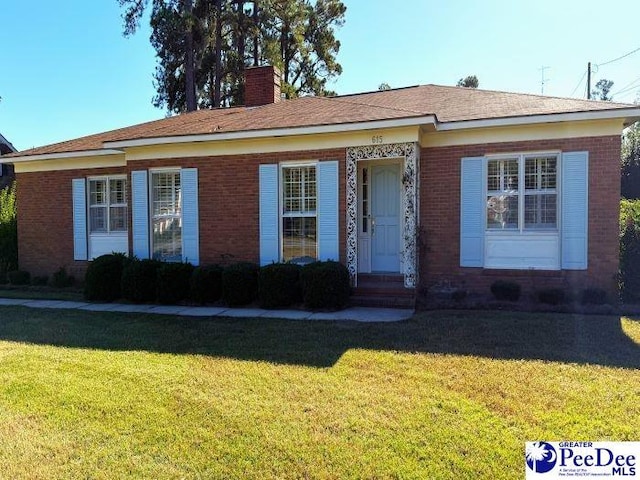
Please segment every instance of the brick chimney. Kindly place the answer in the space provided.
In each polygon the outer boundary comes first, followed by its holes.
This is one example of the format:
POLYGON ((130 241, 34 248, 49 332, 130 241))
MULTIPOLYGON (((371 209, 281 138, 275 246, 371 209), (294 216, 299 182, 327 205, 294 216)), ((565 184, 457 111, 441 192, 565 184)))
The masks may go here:
POLYGON ((245 107, 251 107, 275 103, 281 101, 281 83, 280 72, 275 66, 262 66, 258 67, 249 67, 245 69, 245 107))

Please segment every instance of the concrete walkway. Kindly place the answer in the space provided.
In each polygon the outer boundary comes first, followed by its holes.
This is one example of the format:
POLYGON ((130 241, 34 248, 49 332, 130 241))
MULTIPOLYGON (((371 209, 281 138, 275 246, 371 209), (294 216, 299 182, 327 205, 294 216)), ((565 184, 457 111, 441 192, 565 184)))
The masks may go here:
POLYGON ((335 312, 313 312, 297 310, 268 310, 256 308, 197 307, 189 306, 178 306, 125 304, 105 303, 106 304, 52 300, 35 300, 0 298, 0 306, 7 305, 16 305, 35 308, 71 309, 94 311, 123 312, 130 313, 142 313, 199 317, 251 317, 274 318, 297 320, 334 320, 366 322, 393 322, 405 320, 411 317, 415 311, 408 309, 353 307, 335 312))

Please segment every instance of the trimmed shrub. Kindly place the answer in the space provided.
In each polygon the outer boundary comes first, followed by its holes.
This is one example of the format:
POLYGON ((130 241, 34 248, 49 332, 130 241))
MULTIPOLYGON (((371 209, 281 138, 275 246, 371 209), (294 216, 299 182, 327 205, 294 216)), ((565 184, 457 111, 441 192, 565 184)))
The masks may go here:
POLYGON ((36 276, 32 277, 31 282, 32 285, 37 286, 43 286, 47 285, 49 279, 50 278, 46 275, 42 276, 36 276))
POLYGON ((61 267, 52 275, 50 283, 51 286, 57 288, 65 288, 73 286, 75 279, 74 277, 68 274, 65 267, 61 267))
POLYGON ((622 301, 632 303, 640 301, 640 229, 633 225, 629 225, 624 231, 620 238, 620 261, 619 284, 622 301))
POLYGON ((302 301, 302 295, 300 283, 300 273, 301 267, 295 264, 289 263, 275 263, 260 268, 259 275, 259 299, 261 308, 272 309, 286 307, 302 301))
POLYGON ((310 309, 337 310, 343 308, 347 305, 351 291, 350 282, 350 277, 347 268, 338 262, 330 261, 324 262, 315 262, 302 267, 300 275, 303 294, 303 299, 306 307, 310 309))
POLYGON ((516 301, 520 298, 521 293, 521 289, 520 285, 515 282, 502 280, 496 280, 491 286, 491 292, 497 300, 516 301))
POLYGON ((157 269, 157 286, 156 297, 159 302, 165 304, 176 304, 186 299, 189 295, 190 281, 194 268, 192 264, 188 263, 164 263, 157 269))
POLYGON ((123 298, 135 302, 152 302, 156 300, 157 282, 157 274, 158 270, 163 264, 159 260, 146 259, 142 260, 134 259, 127 264, 122 271, 121 284, 121 289, 123 298))
POLYGON ((461 302, 465 300, 467 296, 467 291, 463 289, 457 289, 451 293, 451 299, 457 302, 461 302))
POLYGON ((87 300, 94 301, 104 301, 109 302, 122 297, 121 288, 121 280, 123 269, 131 260, 125 254, 106 254, 95 259, 89 263, 85 276, 85 284, 84 295, 87 300))
POLYGON ((7 276, 10 284, 15 285, 26 285, 30 284, 31 277, 29 272, 25 271, 17 270, 7 272, 7 276))
POLYGON ((566 298, 566 294, 564 290, 559 288, 550 288, 546 289, 543 289, 536 292, 536 297, 538 302, 553 305, 557 305, 565 302, 566 298))
POLYGON ((4 276, 10 271, 18 270, 18 256, 17 223, 16 189, 15 182, 10 186, 0 190, 0 281, 4 280, 4 276))
POLYGON ((235 263, 223 269, 222 276, 222 300, 229 306, 239 306, 246 305, 252 302, 257 298, 258 282, 258 272, 259 268, 256 264, 245 262, 235 263))
POLYGON ((200 304, 211 303, 219 300, 222 294, 222 274, 223 268, 218 265, 207 265, 196 267, 193 271, 190 281, 190 296, 192 300, 200 304))
POLYGON ((584 305, 590 304, 595 305, 602 305, 607 303, 608 299, 607 293, 605 290, 598 288, 587 288, 582 290, 580 302, 584 305))

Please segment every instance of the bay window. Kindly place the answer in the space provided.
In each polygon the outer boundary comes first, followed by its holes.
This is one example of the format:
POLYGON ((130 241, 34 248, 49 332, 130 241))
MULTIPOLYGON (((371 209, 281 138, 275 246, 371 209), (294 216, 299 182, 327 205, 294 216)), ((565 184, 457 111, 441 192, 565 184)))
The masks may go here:
POLYGON ((316 165, 289 165, 281 167, 282 183, 282 207, 281 211, 282 245, 282 260, 287 261, 308 261, 317 259, 317 198, 316 165))

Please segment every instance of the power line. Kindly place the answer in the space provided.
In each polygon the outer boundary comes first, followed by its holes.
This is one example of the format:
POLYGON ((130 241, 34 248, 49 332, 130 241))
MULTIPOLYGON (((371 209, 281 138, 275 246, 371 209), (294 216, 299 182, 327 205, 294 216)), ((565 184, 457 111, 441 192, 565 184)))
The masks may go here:
POLYGON ((586 69, 578 83, 571 93, 570 96, 571 98, 577 90, 579 88, 587 73, 586 69))
POLYGON ((639 88, 640 86, 639 81, 640 83, 640 77, 638 77, 630 83, 616 92, 612 93, 612 95, 616 95, 627 92, 631 90, 639 88))
POLYGON ((631 55, 636 52, 640 51, 640 47, 637 48, 621 56, 608 61, 603 63, 598 64, 599 67, 604 66, 612 63, 622 59, 631 55))

